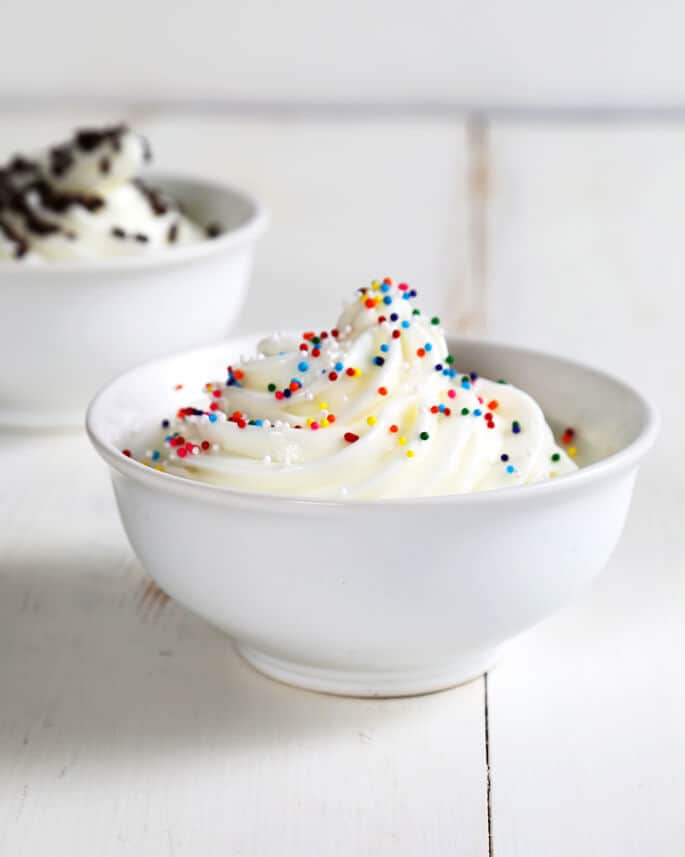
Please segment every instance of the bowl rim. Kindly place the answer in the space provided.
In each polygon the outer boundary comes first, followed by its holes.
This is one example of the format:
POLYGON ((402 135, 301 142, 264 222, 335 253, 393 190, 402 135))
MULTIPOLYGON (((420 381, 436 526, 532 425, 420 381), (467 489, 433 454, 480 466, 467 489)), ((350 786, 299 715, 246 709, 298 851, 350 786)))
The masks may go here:
POLYGON ((475 344, 505 352, 524 354, 534 358, 551 359, 609 382, 630 395, 638 404, 642 418, 641 428, 634 440, 619 450, 598 461, 557 478, 529 484, 498 488, 479 492, 432 496, 370 499, 315 497, 245 491, 189 479, 152 468, 122 454, 120 450, 100 435, 99 423, 107 414, 100 414, 110 390, 126 378, 166 362, 230 346, 235 341, 257 340, 263 333, 235 336, 219 343, 170 355, 144 363, 115 377, 95 395, 88 407, 85 422, 86 431, 95 449, 113 470, 158 491, 225 505, 279 507, 283 509, 306 507, 344 510, 392 507, 452 505, 479 505, 484 503, 519 502, 588 486, 637 465, 655 442, 661 423, 659 412, 653 402, 639 390, 613 373, 553 352, 486 338, 467 337, 446 333, 449 343, 475 344))
POLYGON ((77 261, 48 261, 38 264, 20 264, 12 260, 0 260, 0 278, 11 276, 37 281, 56 274, 85 275, 103 272, 112 273, 136 269, 174 265, 188 261, 217 255, 256 238, 266 230, 270 219, 269 211, 254 195, 239 187, 213 179, 182 173, 152 170, 143 173, 143 178, 162 185, 173 183, 202 190, 206 192, 240 201, 248 207, 250 213, 244 223, 217 236, 191 244, 156 249, 143 255, 120 256, 77 261))

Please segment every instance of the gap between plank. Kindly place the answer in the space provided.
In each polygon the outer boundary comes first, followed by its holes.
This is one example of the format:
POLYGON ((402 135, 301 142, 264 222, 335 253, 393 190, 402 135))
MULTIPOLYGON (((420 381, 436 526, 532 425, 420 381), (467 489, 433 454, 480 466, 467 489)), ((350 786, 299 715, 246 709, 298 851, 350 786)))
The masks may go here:
POLYGON ((354 99, 318 100, 254 98, 244 99, 233 96, 182 95, 176 96, 152 95, 148 97, 135 97, 113 93, 74 93, 45 95, 32 91, 0 94, 0 110, 32 114, 38 111, 75 109, 104 111, 108 110, 161 113, 176 112, 199 115, 273 118, 277 116, 325 117, 342 119, 359 118, 412 117, 482 121, 489 119, 498 121, 529 122, 635 123, 682 122, 685 118, 685 103, 650 104, 637 102, 620 105, 605 103, 590 105, 579 102, 561 106, 552 102, 522 103, 487 101, 460 101, 432 99, 378 101, 354 99))
POLYGON ((488 289, 488 235, 487 222, 490 187, 489 124, 487 119, 474 117, 468 124, 470 159, 470 179, 469 183, 470 195, 473 303, 472 308, 474 333, 484 334, 487 325, 488 289))
POLYGON ((454 288, 452 303, 448 308, 449 326, 459 333, 483 335, 487 324, 487 259, 488 255, 487 226, 488 202, 490 178, 490 165, 488 139, 489 135, 488 120, 481 116, 474 116, 466 122, 466 145, 467 155, 466 198, 467 218, 466 227, 467 257, 463 288, 454 288))
POLYGON ((488 853, 489 857, 493 857, 494 853, 492 831, 492 805, 491 782, 490 750, 489 735, 488 680, 488 673, 486 672, 483 677, 484 685, 484 732, 485 754, 486 780, 487 827, 488 841, 488 853))

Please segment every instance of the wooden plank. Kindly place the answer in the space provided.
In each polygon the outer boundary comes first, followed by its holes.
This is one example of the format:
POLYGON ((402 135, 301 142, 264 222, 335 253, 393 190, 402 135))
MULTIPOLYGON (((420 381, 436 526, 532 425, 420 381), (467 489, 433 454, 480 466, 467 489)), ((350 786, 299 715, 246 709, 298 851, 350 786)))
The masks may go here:
POLYGON ((159 593, 134 561, 118 521, 106 470, 81 435, 2 435, 0 450, 0 688, 0 853, 20 857, 51 853, 88 857, 93 854, 195 857, 199 854, 262 855, 464 855, 486 857, 487 845, 482 681, 455 691, 409 700, 363 701, 321 696, 288 688, 257 675, 236 656, 228 639, 159 593))
POLYGON ((488 304, 491 333, 537 346, 553 348, 608 366, 639 384, 659 403, 665 419, 661 441, 645 464, 624 538, 605 575, 582 601, 523 637, 488 678, 494 852, 498 857, 535 854, 624 856, 677 853, 685 831, 682 796, 685 792, 685 688, 682 653, 685 648, 682 521, 685 508, 682 487, 685 476, 682 435, 685 413, 679 394, 685 380, 680 328, 683 308, 682 207, 685 179, 682 157, 685 128, 670 126, 563 127, 525 124, 495 124, 490 139, 492 180, 490 203, 488 304))
POLYGON ((373 278, 389 276, 410 282, 419 289, 426 309, 447 315, 445 320, 454 323, 471 300, 471 264, 468 251, 469 151, 464 123, 457 120, 386 119, 382 120, 282 117, 277 119, 192 117, 171 113, 143 122, 163 168, 212 176, 244 186, 260 197, 272 212, 272 226, 259 249, 254 282, 240 326, 246 329, 298 326, 310 319, 333 322, 342 300, 373 278))
POLYGON ((253 191, 272 212, 272 227, 259 245, 254 280, 240 324, 242 330, 268 329, 334 322, 342 301, 374 277, 392 276, 410 282, 420 290, 426 310, 440 313, 446 323, 463 329, 470 324, 475 280, 469 250, 469 146, 464 122, 456 119, 390 118, 382 120, 333 118, 307 119, 295 116, 275 118, 224 117, 189 113, 123 110, 119 116, 75 106, 32 116, 0 109, 0 159, 16 151, 29 151, 67 136, 74 127, 86 122, 100 123, 125 118, 150 136, 157 168, 220 179, 253 191))
POLYGON ((502 104, 509 106, 571 105, 682 104, 683 59, 680 36, 685 22, 681 3, 663 3, 649 15, 641 4, 584 0, 562 6, 537 0, 494 0, 485 4, 437 0, 416 4, 349 0, 344 4, 321 4, 311 0, 296 2, 220 3, 210 0, 171 5, 160 0, 122 0, 104 25, 97 4, 50 4, 27 0, 5 8, 0 44, 7 71, 0 82, 0 94, 118 96, 124 98, 228 98, 240 104, 257 100, 331 103, 446 102, 479 107, 502 104), (31 57, 25 53, 30 33, 31 57))

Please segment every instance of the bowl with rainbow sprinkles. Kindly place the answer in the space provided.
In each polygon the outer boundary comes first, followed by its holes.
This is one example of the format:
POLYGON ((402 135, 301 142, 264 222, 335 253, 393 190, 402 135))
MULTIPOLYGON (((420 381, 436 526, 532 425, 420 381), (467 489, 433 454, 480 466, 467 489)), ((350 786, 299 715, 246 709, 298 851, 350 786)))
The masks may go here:
POLYGON ((643 393, 603 372, 554 355, 497 343, 448 336, 437 317, 423 311, 414 287, 385 278, 358 289, 331 328, 241 338, 145 364, 110 382, 91 403, 86 424, 93 444, 109 466, 123 524, 141 563, 164 591, 228 634, 255 669, 283 682, 321 692, 370 697, 400 696, 436 691, 466 682, 494 666, 506 642, 574 599, 604 567, 622 532, 639 464, 656 437, 658 417, 643 393))

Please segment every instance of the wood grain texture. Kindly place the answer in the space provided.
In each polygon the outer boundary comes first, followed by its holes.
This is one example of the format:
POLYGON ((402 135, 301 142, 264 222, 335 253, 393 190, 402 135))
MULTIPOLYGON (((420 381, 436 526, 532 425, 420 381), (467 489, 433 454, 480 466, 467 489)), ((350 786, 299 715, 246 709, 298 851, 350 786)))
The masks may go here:
MULTIPOLYGON (((682 809, 685 780, 683 649, 683 435, 685 415, 679 396, 685 377, 680 325, 683 312, 681 241, 685 130, 677 125, 590 126, 495 122, 470 150, 461 122, 445 121, 216 117, 145 111, 131 114, 154 138, 161 166, 218 175, 256 190, 274 209, 274 226, 260 256, 243 326, 295 323, 302 301, 318 316, 351 281, 390 264, 406 271, 432 300, 443 301, 452 324, 467 305, 485 308, 491 334, 572 354, 627 375, 650 391, 665 415, 663 434, 640 479, 626 535, 606 574, 581 602, 521 638, 492 672, 488 682, 492 844, 495 857, 677 855, 685 833, 682 809)), ((335 699, 292 690, 258 676, 236 656, 227 640, 160 592, 135 562, 119 525, 105 469, 81 435, 0 435, 0 854, 25 857, 46 853, 124 857, 171 855, 456 855, 483 857, 489 853, 482 681, 451 693, 390 702, 335 699)), ((107 117, 74 110, 35 117, 0 116, 4 150, 60 136, 64 126, 107 117)))
POLYGON ((606 573, 582 602, 536 628, 516 645, 489 678, 494 853, 499 857, 536 854, 617 856, 678 854, 685 830, 682 808, 685 791, 685 682, 683 676, 685 595, 682 528, 685 469, 682 447, 685 413, 679 391, 685 382, 681 326, 685 264, 680 253, 685 172, 681 155, 685 133, 680 127, 658 125, 593 127, 506 123, 493 127, 490 141, 492 180, 490 203, 488 306, 491 330, 500 337, 561 351, 604 365, 642 386, 661 408, 665 423, 657 447, 646 461, 624 537, 606 573))
POLYGON ((682 236, 680 204, 685 188, 685 174, 680 157, 685 140, 685 126, 667 123, 606 124, 505 122, 492 124, 489 137, 490 161, 489 239, 489 328, 497 335, 559 349, 620 370, 630 358, 629 373, 645 362, 628 334, 648 337, 650 347, 659 344, 659 333, 683 307, 681 286, 683 266, 675 250, 682 236))
POLYGON ((95 852, 110 857, 225 855, 370 855, 458 855, 485 857, 487 850, 482 681, 474 682, 456 691, 410 700, 362 701, 321 696, 285 687, 253 672, 234 652, 228 639, 169 599, 140 571, 120 528, 106 469, 80 434, 19 436, 1 433, 0 438, 0 666, 0 854, 24 857, 50 853, 89 857, 95 852))
MULTIPOLYGON (((0 771, 0 853, 21 857, 43 853, 137 855, 374 855, 456 854, 483 857, 487 852, 483 685, 477 681, 455 692, 412 700, 369 703, 324 697, 286 688, 257 675, 237 657, 227 639, 168 599, 136 564, 120 527, 105 469, 81 435, 0 435, 0 771)), ((150 134, 162 167, 214 176, 254 189, 273 210, 274 226, 261 251, 243 325, 264 327, 297 324, 335 314, 339 299, 373 275, 392 272, 425 286, 432 305, 442 305, 459 280, 466 282, 466 145, 461 122, 229 120, 127 111, 124 116, 150 134)), ((119 118, 75 109, 32 116, 1 114, 2 155, 58 139, 75 124, 119 118)))
POLYGON ((342 299, 374 277, 392 276, 417 286, 426 309, 433 308, 454 323, 471 299, 472 281, 468 244, 469 152, 464 123, 456 120, 403 119, 365 120, 284 117, 271 119, 182 116, 174 113, 144 120, 141 125, 153 142, 160 167, 185 172, 199 172, 241 185, 255 193, 272 212, 271 228, 259 248, 252 289, 240 324, 245 329, 299 326, 310 321, 332 322, 342 299))
POLYGON ((431 119, 420 116, 388 119, 306 118, 291 115, 272 118, 230 117, 157 110, 87 111, 74 106, 30 116, 19 111, 0 113, 0 159, 16 151, 28 151, 64 138, 78 124, 126 119, 149 136, 155 153, 156 168, 219 179, 253 192, 271 212, 271 228, 259 244, 254 275, 239 329, 252 331, 335 323, 341 302, 372 278, 389 276, 410 282, 419 289, 425 310, 440 313, 447 325, 470 328, 476 281, 469 249, 469 223, 471 152, 464 122, 457 119, 431 119))

